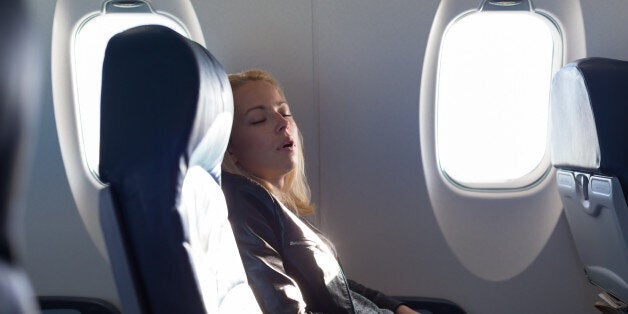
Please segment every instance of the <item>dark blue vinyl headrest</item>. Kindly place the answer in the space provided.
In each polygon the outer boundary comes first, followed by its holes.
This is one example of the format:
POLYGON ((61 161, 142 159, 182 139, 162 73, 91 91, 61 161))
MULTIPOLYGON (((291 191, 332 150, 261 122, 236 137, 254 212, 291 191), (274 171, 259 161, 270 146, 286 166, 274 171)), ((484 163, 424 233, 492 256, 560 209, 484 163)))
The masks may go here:
POLYGON ((17 183, 18 175, 15 170, 18 163, 20 144, 22 140, 24 128, 25 108, 31 104, 26 101, 21 73, 23 69, 15 68, 26 64, 22 61, 28 61, 19 57, 25 53, 21 46, 24 24, 21 20, 24 13, 22 2, 0 4, 0 32, 2 40, 0 47, 0 106, 0 260, 12 261, 12 256, 8 241, 7 218, 17 183))
POLYGON ((200 164, 216 181, 220 181, 220 166, 229 135, 233 111, 232 96, 226 73, 212 55, 201 46, 168 28, 154 25, 135 27, 115 36, 108 43, 104 61, 101 104, 100 164, 99 173, 102 181, 110 184, 114 201, 124 232, 132 265, 146 302, 145 306, 150 313, 196 313, 203 309, 189 257, 183 246, 185 234, 178 208, 183 179, 188 168, 200 164))
POLYGON ((12 212, 16 209, 16 199, 21 197, 24 177, 30 158, 27 158, 30 135, 34 133, 32 129, 35 125, 33 120, 39 104, 40 85, 39 78, 43 76, 38 67, 39 61, 31 27, 24 1, 0 1, 0 166, 0 313, 34 313, 38 312, 34 294, 27 276, 16 259, 10 237, 12 212))
POLYGON ((628 146, 625 142, 625 138, 628 134, 628 62, 602 58, 586 58, 566 65, 553 77, 551 93, 551 144, 553 165, 558 168, 584 171, 618 177, 622 185, 628 183, 628 146))

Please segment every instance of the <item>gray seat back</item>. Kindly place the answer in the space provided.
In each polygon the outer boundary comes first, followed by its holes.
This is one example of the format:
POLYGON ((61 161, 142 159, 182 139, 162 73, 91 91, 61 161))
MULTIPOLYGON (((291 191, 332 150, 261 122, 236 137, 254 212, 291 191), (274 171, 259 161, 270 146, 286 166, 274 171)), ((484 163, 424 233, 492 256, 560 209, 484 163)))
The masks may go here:
POLYGON ((557 182, 564 208, 586 275, 591 282, 623 302, 628 302, 628 210, 626 202, 628 187, 628 146, 625 141, 628 134, 628 62, 601 58, 587 58, 567 65, 556 74, 552 82, 551 99, 551 136, 552 164, 558 169, 557 182))

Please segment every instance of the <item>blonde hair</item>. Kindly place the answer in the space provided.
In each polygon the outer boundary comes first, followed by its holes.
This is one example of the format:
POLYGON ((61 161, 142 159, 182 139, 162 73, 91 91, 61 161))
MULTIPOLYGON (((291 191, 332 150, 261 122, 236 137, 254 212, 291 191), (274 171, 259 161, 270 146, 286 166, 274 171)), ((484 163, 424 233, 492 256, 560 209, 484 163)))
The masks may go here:
MULTIPOLYGON (((222 166, 223 171, 244 176, 249 178, 260 184, 265 188, 284 205, 296 214, 300 216, 314 213, 315 209, 311 201, 311 194, 305 171, 305 163, 303 145, 303 139, 300 131, 298 131, 297 146, 297 167, 285 176, 285 189, 280 191, 267 182, 249 173, 237 164, 233 160, 227 151, 224 156, 222 166)), ((233 94, 239 88, 250 82, 259 81, 263 81, 268 83, 275 87, 282 97, 285 99, 284 93, 278 82, 267 72, 255 69, 239 73, 229 75, 229 79, 233 94)))

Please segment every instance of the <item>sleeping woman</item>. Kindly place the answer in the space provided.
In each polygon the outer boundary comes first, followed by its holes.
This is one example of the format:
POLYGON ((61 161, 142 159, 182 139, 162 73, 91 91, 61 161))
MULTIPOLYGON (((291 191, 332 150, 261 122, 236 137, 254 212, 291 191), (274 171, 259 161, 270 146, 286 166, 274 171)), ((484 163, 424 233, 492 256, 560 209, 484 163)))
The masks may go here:
POLYGON ((302 139, 283 92, 278 83, 267 72, 255 70, 229 75, 234 99, 234 123, 223 165, 222 184, 229 210, 229 217, 249 282, 260 306, 265 313, 417 313, 407 306, 376 291, 365 287, 346 278, 337 260, 333 245, 315 228, 301 217, 315 212, 310 200, 310 192, 305 172, 302 139))

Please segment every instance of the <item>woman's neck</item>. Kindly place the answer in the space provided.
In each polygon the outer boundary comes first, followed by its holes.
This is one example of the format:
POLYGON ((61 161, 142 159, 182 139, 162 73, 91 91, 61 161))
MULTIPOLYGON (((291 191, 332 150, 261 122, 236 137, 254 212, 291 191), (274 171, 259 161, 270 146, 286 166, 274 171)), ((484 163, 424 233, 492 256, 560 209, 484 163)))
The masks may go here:
POLYGON ((283 192, 285 187, 285 179, 282 177, 275 180, 271 180, 261 179, 265 184, 264 185, 268 187, 274 192, 283 192))

